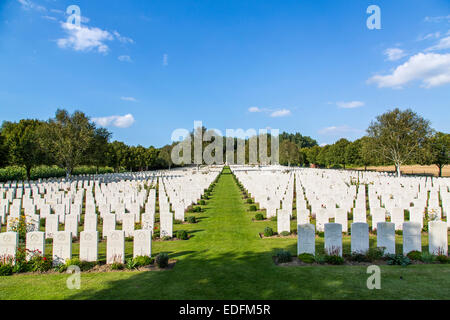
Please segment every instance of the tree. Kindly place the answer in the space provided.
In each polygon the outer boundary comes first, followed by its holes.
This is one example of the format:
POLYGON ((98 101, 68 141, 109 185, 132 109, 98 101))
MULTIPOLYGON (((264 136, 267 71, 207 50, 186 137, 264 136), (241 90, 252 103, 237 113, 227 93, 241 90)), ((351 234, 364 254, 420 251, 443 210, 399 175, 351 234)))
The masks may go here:
POLYGON ((42 122, 35 120, 21 120, 18 123, 4 122, 2 126, 2 134, 5 138, 5 143, 9 151, 9 162, 12 164, 25 167, 28 181, 31 175, 31 169, 36 166, 44 163, 45 155, 41 146, 40 132, 42 126, 42 122))
POLYGON ((423 164, 435 164, 439 169, 439 177, 442 177, 442 170, 444 166, 450 164, 450 134, 446 134, 441 132, 437 132, 427 141, 427 145, 424 149, 424 154, 422 158, 425 160, 420 162, 423 164))
POLYGON ((331 163, 331 159, 330 154, 331 145, 327 145, 322 147, 321 146, 319 154, 317 156, 317 163, 322 166, 328 167, 331 163))
POLYGON ((171 158, 171 154, 173 146, 167 145, 162 148, 161 148, 157 159, 159 163, 162 168, 169 168, 169 171, 173 165, 172 159, 171 158))
POLYGON ((6 144, 6 140, 4 136, 1 132, 1 127, 0 130, 0 168, 6 166, 8 163, 8 156, 9 150, 6 144))
POLYGON ((126 167, 126 163, 125 163, 129 147, 126 144, 122 142, 115 141, 113 142, 108 144, 107 153, 107 164, 112 167, 114 168, 115 172, 119 172, 121 167, 126 167))
POLYGON ((362 145, 361 139, 359 139, 348 144, 345 149, 345 160, 347 164, 357 165, 357 166, 362 164, 361 154, 360 152, 362 145))
POLYGON ((365 171, 367 171, 367 166, 375 163, 376 159, 374 159, 375 156, 373 151, 374 149, 373 145, 374 143, 372 138, 365 136, 360 139, 361 143, 361 147, 359 151, 359 155, 361 160, 361 164, 365 166, 364 167, 365 171))
POLYGON ((430 123, 409 109, 405 111, 401 111, 397 108, 382 115, 378 116, 376 121, 372 122, 367 131, 369 136, 374 139, 374 150, 384 158, 392 162, 396 167, 398 176, 401 177, 401 166, 417 156, 420 150, 431 134, 430 123))
POLYGON ((94 130, 94 136, 92 142, 88 151, 87 152, 89 162, 96 167, 97 174, 98 172, 98 167, 108 165, 108 157, 107 159, 108 151, 108 145, 111 134, 107 129, 103 128, 98 128, 94 130))
POLYGON ((46 128, 45 142, 49 153, 51 154, 55 163, 66 171, 66 177, 70 176, 76 166, 89 161, 89 151, 95 138, 95 124, 89 120, 83 112, 76 111, 71 115, 65 110, 58 109, 54 119, 50 119, 46 128))
POLYGON ((346 139, 342 138, 330 147, 329 152, 329 160, 331 164, 336 164, 343 165, 344 169, 345 169, 347 161, 346 160, 346 150, 347 146, 351 143, 346 139))
POLYGON ((285 140, 281 142, 281 143, 279 151, 280 159, 280 163, 284 165, 287 164, 289 167, 291 164, 298 165, 300 161, 300 154, 299 149, 296 144, 288 140, 285 140))
POLYGON ((307 161, 311 164, 319 164, 318 161, 318 156, 321 150, 321 147, 317 146, 315 146, 310 148, 309 148, 306 155, 307 161))

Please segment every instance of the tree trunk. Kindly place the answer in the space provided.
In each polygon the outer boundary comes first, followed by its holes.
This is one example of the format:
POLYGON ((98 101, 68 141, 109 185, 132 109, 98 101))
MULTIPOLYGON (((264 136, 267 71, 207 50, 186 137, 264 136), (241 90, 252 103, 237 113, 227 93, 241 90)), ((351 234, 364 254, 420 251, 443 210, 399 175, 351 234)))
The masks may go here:
POLYGON ((31 174, 31 167, 26 166, 28 167, 26 167, 26 172, 27 180, 30 180, 31 174))
POLYGON ((400 177, 401 177, 401 169, 400 165, 396 165, 397 172, 397 176, 400 177))
POLYGON ((443 166, 442 165, 438 165, 439 169, 439 177, 442 177, 442 172, 443 166))

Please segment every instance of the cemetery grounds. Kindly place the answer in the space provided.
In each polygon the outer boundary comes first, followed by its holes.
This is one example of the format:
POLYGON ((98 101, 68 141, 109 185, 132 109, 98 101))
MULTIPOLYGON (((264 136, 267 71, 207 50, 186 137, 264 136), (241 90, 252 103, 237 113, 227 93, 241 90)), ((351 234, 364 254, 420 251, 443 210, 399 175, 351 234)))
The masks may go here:
MULTIPOLYGON (((152 255, 167 251, 172 259, 178 260, 175 267, 169 270, 144 272, 128 271, 97 273, 82 273, 80 290, 69 290, 66 285, 68 274, 17 275, 0 278, 0 299, 122 299, 176 300, 218 299, 264 299, 268 300, 293 299, 448 299, 450 295, 450 266, 441 264, 431 265, 381 266, 381 290, 369 290, 366 284, 368 277, 367 266, 304 266, 286 267, 274 265, 273 257, 276 251, 282 249, 297 253, 297 237, 262 239, 259 235, 267 225, 276 230, 276 221, 251 221, 255 213, 248 210, 250 205, 245 202, 229 168, 225 168, 215 187, 210 200, 203 207, 203 212, 195 214, 199 221, 195 224, 183 225, 174 224, 174 231, 181 229, 188 231, 191 238, 186 241, 153 241, 152 246, 152 255)), ((323 254, 324 238, 316 236, 316 249, 323 254)), ((99 244, 99 259, 105 259, 106 253, 105 241, 99 244)), ((350 251, 350 236, 343 236, 344 253, 350 251)), ((126 257, 132 257, 132 242, 126 242, 126 257)), ((422 247, 428 250, 428 237, 422 234, 422 247)), ((77 257, 79 244, 73 244, 73 256, 77 257)), ((375 247, 376 236, 370 235, 370 246, 375 247)), ((397 236, 397 250, 401 252, 401 236, 397 236)), ((296 220, 291 220, 291 229, 296 229, 296 220)), ((51 245, 47 249, 51 253, 51 245)))

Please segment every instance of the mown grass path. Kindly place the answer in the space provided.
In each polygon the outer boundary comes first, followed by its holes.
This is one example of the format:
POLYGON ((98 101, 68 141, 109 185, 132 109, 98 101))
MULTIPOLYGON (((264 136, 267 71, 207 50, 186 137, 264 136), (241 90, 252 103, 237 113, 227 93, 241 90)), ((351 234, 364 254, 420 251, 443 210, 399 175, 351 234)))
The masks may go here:
MULTIPOLYGON (((37 275, 23 275, 0 278, 0 299, 448 299, 450 295, 450 268, 445 265, 410 266, 406 268, 386 266, 382 266, 382 290, 368 290, 366 286, 367 276, 365 267, 338 266, 280 267, 274 265, 272 257, 277 249, 287 249, 296 254, 296 239, 260 239, 258 235, 267 224, 275 228, 275 222, 252 222, 253 213, 247 212, 248 206, 242 200, 240 191, 234 181, 229 169, 225 169, 218 182, 212 196, 200 218, 200 223, 192 225, 175 225, 175 229, 187 229, 193 237, 189 241, 153 242, 153 255, 162 252, 170 252, 171 257, 179 260, 174 269, 160 272, 116 272, 99 274, 87 273, 81 275, 81 290, 70 290, 66 288, 67 274, 37 275)), ((132 248, 128 243, 126 252, 130 255, 132 248)), ((322 245, 319 238, 317 246, 322 245)), ((348 240, 344 245, 349 246, 348 240)))

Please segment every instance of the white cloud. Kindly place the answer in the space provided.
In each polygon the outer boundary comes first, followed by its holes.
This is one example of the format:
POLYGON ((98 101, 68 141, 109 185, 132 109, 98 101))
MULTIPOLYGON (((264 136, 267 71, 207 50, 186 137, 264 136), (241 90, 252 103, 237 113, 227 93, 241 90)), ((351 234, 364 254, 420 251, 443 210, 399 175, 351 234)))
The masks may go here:
POLYGON ((430 39, 437 39, 441 37, 441 33, 439 32, 433 32, 435 33, 431 33, 424 35, 426 36, 421 36, 417 39, 420 41, 422 41, 430 39))
POLYGON ((387 57, 387 60, 391 61, 395 61, 400 59, 404 57, 406 55, 402 49, 396 48, 389 48, 385 50, 384 53, 387 57))
POLYGON ((349 102, 337 102, 336 105, 341 108, 349 109, 361 107, 365 105, 365 103, 360 101, 351 101, 349 102))
POLYGON ((126 101, 133 102, 137 102, 137 99, 133 97, 121 97, 121 100, 126 101))
POLYGON ((282 117, 289 116, 291 115, 291 111, 287 109, 280 109, 282 110, 277 110, 273 112, 272 112, 270 116, 273 117, 282 117))
POLYGON ((425 50, 428 51, 437 51, 441 50, 450 49, 450 36, 443 38, 435 45, 425 50))
POLYGON ((425 17, 424 21, 427 22, 439 22, 446 21, 450 22, 450 15, 446 15, 448 16, 442 16, 428 17, 430 16, 425 17))
POLYGON ((62 27, 67 34, 68 34, 66 38, 57 39, 57 43, 60 48, 71 48, 76 51, 87 51, 96 50, 100 53, 106 54, 110 48, 103 42, 114 39, 112 35, 107 31, 99 29, 94 27, 92 28, 81 26, 77 26, 73 24, 67 23, 62 23, 62 27))
POLYGON ((124 62, 132 62, 132 60, 130 56, 126 55, 122 55, 118 57, 118 60, 124 62))
POLYGON ((132 114, 126 114, 128 115, 120 116, 114 116, 95 118, 91 119, 100 126, 105 127, 109 127, 111 126, 119 128, 128 128, 134 124, 135 120, 132 114))
POLYGON ((262 110, 257 107, 251 107, 247 110, 252 113, 262 112, 262 110))
POLYGON ((342 126, 332 126, 324 128, 318 131, 319 134, 324 135, 338 135, 352 133, 357 133, 361 132, 361 130, 349 127, 350 126, 344 125, 342 126))
POLYGON ((18 1, 21 5, 22 9, 27 10, 34 9, 32 10, 42 11, 46 11, 48 10, 44 7, 40 5, 35 4, 35 3, 30 0, 18 0, 18 1))
POLYGON ((41 17, 47 20, 53 21, 57 21, 57 18, 51 16, 45 15, 41 17))
POLYGON ((375 75, 368 80, 368 83, 375 83, 379 88, 386 87, 399 88, 408 83, 414 81, 421 81, 423 87, 429 88, 450 83, 450 54, 425 53, 419 53, 409 58, 409 60, 403 64, 398 66, 391 74, 385 75, 375 75))
POLYGON ((133 44, 134 42, 134 40, 130 38, 123 36, 122 36, 116 31, 113 32, 114 35, 117 39, 118 40, 122 43, 128 43, 133 44))

